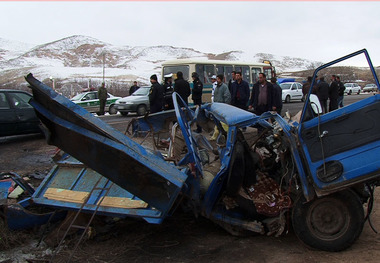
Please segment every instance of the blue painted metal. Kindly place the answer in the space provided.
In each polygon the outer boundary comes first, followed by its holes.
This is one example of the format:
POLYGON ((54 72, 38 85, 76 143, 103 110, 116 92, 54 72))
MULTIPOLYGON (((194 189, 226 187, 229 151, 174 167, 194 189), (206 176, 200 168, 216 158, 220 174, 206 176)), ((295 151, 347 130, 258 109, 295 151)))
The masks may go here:
MULTIPOLYGON (((300 179, 306 183, 307 177, 311 175, 314 186, 314 190, 320 195, 327 194, 350 186, 357 183, 371 180, 380 177, 380 160, 376 157, 380 155, 380 141, 375 141, 354 149, 336 154, 315 162, 312 161, 307 147, 302 136, 302 131, 314 127, 319 127, 328 122, 347 115, 374 104, 380 100, 379 94, 362 100, 334 111, 309 120, 305 120, 306 113, 309 102, 309 97, 314 86, 316 77, 321 70, 330 66, 359 55, 364 54, 366 58, 378 88, 380 91, 380 84, 374 68, 366 48, 343 57, 321 66, 316 69, 313 75, 312 83, 302 112, 301 123, 297 128, 297 136, 301 147, 300 148, 307 164, 305 171, 300 173, 300 179), (321 181, 317 176, 317 168, 329 161, 339 161, 344 167, 343 175, 331 182, 327 183, 321 181)), ((339 134, 328 134, 329 137, 335 136, 339 136, 339 134)), ((305 196, 309 197, 308 193, 304 191, 305 196)))
MULTIPOLYGON (((98 187, 109 187, 111 182, 107 183, 107 179, 93 170, 87 167, 77 160, 68 154, 64 154, 60 160, 56 162, 57 164, 49 173, 37 189, 32 198, 35 204, 50 206, 58 209, 79 210, 82 204, 81 202, 69 202, 45 197, 44 195, 49 188, 53 188, 69 190, 76 192, 85 192, 89 193, 99 179, 101 180, 98 187)), ((104 206, 100 205, 97 214, 121 217, 135 217, 142 218, 148 222, 153 223, 161 223, 166 214, 148 205, 146 208, 124 208, 112 206, 104 206)), ((82 211, 87 212, 93 212, 96 208, 96 206, 100 199, 105 196, 105 190, 95 190, 84 207, 82 211)), ((137 201, 143 201, 119 186, 114 184, 106 197, 115 197, 126 198, 137 201)))
POLYGON ((42 122, 47 128, 46 135, 48 143, 54 144, 91 168, 140 198, 165 215, 169 211, 181 190, 187 176, 175 167, 133 141, 123 134, 105 123, 71 101, 55 92, 51 88, 37 80, 30 74, 25 78, 31 86, 33 93, 33 99, 30 103, 35 109, 42 122))
POLYGON ((18 204, 8 205, 5 209, 5 215, 7 224, 9 229, 14 230, 21 230, 28 229, 32 228, 36 226, 40 226, 45 224, 49 221, 53 223, 63 219, 66 215, 67 211, 61 211, 41 213, 32 212, 29 210, 25 209, 22 205, 18 204))

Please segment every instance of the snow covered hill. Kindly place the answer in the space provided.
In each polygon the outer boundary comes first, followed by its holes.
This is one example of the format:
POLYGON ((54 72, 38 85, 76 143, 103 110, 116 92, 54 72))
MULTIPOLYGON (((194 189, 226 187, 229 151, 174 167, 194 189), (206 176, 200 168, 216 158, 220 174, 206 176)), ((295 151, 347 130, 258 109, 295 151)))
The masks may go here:
POLYGON ((103 74, 103 58, 105 66, 105 74, 108 80, 129 82, 135 80, 148 84, 149 76, 155 73, 159 75, 162 61, 187 58, 200 58, 234 60, 258 62, 269 59, 279 72, 304 70, 313 68, 321 63, 300 58, 294 58, 262 53, 255 53, 248 51, 228 51, 221 54, 211 54, 189 48, 166 46, 116 46, 90 37, 77 35, 44 44, 35 46, 31 44, 16 42, 0 38, 0 68, 1 86, 21 81, 23 76, 31 72, 39 79, 43 80, 51 77, 62 80, 77 79, 94 79, 101 78, 103 74))

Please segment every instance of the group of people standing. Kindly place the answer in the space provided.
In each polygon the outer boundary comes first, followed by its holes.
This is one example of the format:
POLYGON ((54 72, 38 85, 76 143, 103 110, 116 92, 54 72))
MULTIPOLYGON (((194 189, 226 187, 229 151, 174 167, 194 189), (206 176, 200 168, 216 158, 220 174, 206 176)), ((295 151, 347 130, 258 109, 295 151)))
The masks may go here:
MULTIPOLYGON (((241 109, 253 111, 255 114, 260 115, 267 111, 276 111, 281 115, 282 105, 282 89, 277 83, 277 79, 273 77, 269 83, 264 73, 259 73, 258 82, 253 85, 251 93, 248 82, 243 79, 242 73, 233 71, 232 78, 227 85, 224 81, 224 74, 215 75, 211 77, 213 85, 212 98, 212 102, 216 102, 230 104, 241 109)), ((172 74, 166 75, 163 85, 160 85, 155 74, 150 77, 150 81, 152 85, 149 96, 150 106, 150 112, 153 113, 174 108, 171 96, 173 91, 177 92, 186 103, 188 103, 188 98, 191 93, 194 105, 202 105, 203 84, 196 72, 192 73, 193 86, 192 91, 188 82, 183 79, 183 73, 179 71, 173 89, 172 82, 172 74)), ((195 132, 203 131, 199 125, 195 132)))
MULTIPOLYGON (((163 85, 158 83, 157 75, 155 74, 150 77, 150 81, 152 85, 149 93, 150 111, 151 113, 155 113, 164 110, 174 109, 174 105, 172 99, 172 95, 173 91, 178 93, 187 105, 188 101, 188 97, 190 96, 191 92, 190 86, 188 82, 183 78, 183 72, 179 71, 176 78, 174 88, 172 81, 173 74, 169 74, 164 76, 164 81, 163 85)), ((194 99, 194 92, 197 93, 197 89, 193 89, 193 99, 195 104, 197 94, 194 99)), ((200 104, 202 103, 200 100, 200 104)))
MULTIPOLYGON (((321 105, 323 114, 337 109, 344 106, 343 103, 345 87, 343 83, 340 81, 340 77, 336 75, 331 75, 331 83, 329 84, 325 81, 324 76, 318 77, 316 83, 313 88, 312 93, 313 94, 317 95, 321 105), (329 105, 327 108, 327 103, 329 100, 329 105)), ((312 77, 308 77, 307 82, 303 85, 303 89, 302 89, 304 97, 306 96, 309 91, 312 81, 312 77)))
POLYGON ((277 84, 277 80, 274 76, 269 83, 264 73, 259 73, 258 80, 252 87, 252 92, 250 92, 249 85, 245 80, 243 80, 241 72, 233 72, 231 81, 229 83, 229 88, 231 95, 231 105, 245 110, 249 110, 254 112, 255 114, 260 115, 267 111, 277 111, 278 114, 281 114, 282 106, 282 91, 281 87, 277 84))

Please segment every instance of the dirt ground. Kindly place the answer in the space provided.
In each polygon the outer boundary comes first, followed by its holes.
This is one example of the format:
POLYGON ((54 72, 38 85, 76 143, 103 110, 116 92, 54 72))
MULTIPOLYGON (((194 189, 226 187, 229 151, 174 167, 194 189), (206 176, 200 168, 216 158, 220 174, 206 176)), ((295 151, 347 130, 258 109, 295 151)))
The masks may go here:
MULTIPOLYGON (((287 234, 278 238, 262 236, 244 237, 246 238, 232 236, 210 221, 204 218, 196 218, 191 214, 178 211, 159 225, 153 225, 142 221, 131 219, 124 219, 105 227, 91 239, 81 243, 71 262, 208 262, 309 262, 379 262, 380 254, 380 235, 373 232, 368 223, 366 222, 361 236, 353 246, 345 251, 333 253, 314 250, 308 248, 300 243, 290 228, 287 234)), ((24 176, 37 173, 47 173, 54 165, 51 158, 56 150, 54 146, 48 146, 42 137, 31 136, 22 139, 12 140, 0 140, 0 172, 7 172, 12 171, 24 176)), ((43 244, 37 249, 36 244, 40 236, 40 229, 26 232, 8 234, 20 237, 16 246, 12 249, 0 251, 0 262, 42 262, 50 257, 51 249, 43 244)), ((380 215, 379 194, 375 192, 377 197, 371 218, 374 227, 380 231, 380 215)), ((62 252, 52 262, 66 262, 67 258, 71 251, 72 243, 68 242, 63 248, 62 252)))

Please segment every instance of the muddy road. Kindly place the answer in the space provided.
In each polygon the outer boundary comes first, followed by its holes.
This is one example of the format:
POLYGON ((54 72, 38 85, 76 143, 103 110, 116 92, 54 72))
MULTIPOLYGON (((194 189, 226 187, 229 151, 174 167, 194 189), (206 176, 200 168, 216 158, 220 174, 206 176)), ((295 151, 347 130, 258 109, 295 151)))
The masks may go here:
MULTIPOLYGON (((210 221, 201 217, 197 218, 190 212, 184 212, 179 208, 172 216, 168 218, 160 225, 152 225, 140 220, 128 219, 118 220, 112 224, 107 224, 94 228, 96 233, 89 239, 81 243, 71 262, 209 262, 370 262, 378 262, 380 257, 380 235, 374 233, 367 222, 359 239, 352 247, 343 252, 331 253, 309 249, 300 243, 289 226, 287 234, 277 238, 264 236, 236 237, 232 236, 210 221)), ((51 159, 56 150, 55 146, 49 146, 41 136, 27 136, 20 139, 0 143, 0 172, 12 171, 24 176, 36 173, 47 173, 54 164, 51 159)), ((25 259, 49 259, 50 249, 45 245, 36 249, 35 244, 42 234, 39 230, 25 232, 20 241, 20 249, 0 251, 0 262, 8 258, 12 262, 32 262, 25 259)), ((77 237, 75 235, 68 239, 59 255, 52 262, 66 262, 66 258, 70 253, 77 237)), ((375 191, 376 197, 373 213, 371 217, 373 226, 380 231, 380 194, 375 191)))

